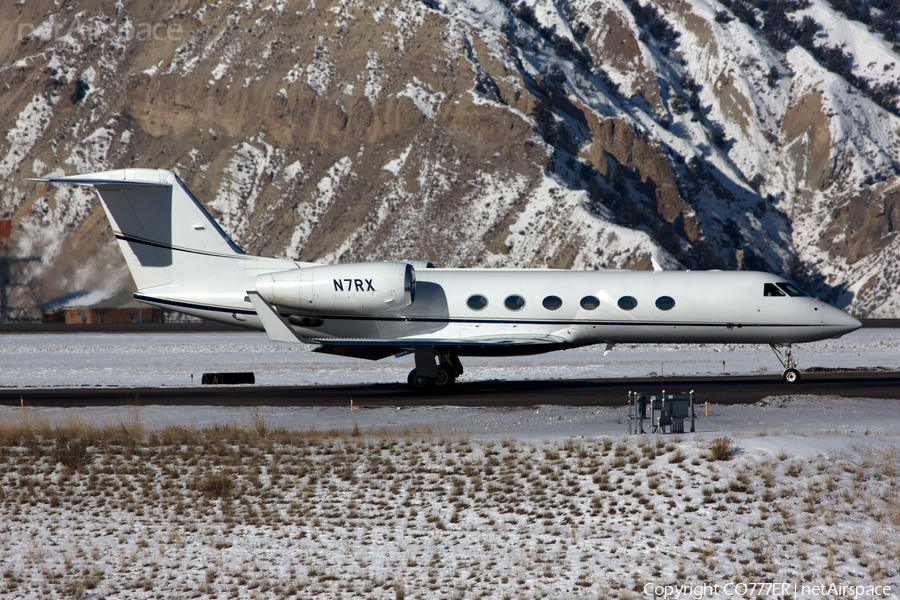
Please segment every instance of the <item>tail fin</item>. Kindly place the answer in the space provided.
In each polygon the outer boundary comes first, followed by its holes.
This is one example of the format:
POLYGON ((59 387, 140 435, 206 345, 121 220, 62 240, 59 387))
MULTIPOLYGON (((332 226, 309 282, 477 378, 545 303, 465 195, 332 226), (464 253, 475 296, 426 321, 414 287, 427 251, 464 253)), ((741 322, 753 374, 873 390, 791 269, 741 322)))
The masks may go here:
POLYGON ((218 278, 238 277, 244 274, 244 263, 252 257, 243 252, 225 233, 176 175, 170 171, 159 169, 123 169, 111 171, 57 178, 44 178, 31 180, 91 187, 96 190, 138 290, 164 285, 177 285, 218 278))

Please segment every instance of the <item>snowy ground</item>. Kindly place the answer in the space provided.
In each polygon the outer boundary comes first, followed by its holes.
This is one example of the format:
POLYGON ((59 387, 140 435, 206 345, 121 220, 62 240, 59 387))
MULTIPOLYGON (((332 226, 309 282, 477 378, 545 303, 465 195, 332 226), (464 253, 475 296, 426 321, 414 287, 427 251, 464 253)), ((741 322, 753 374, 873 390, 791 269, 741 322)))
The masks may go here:
POLYGON ((274 409, 255 411, 191 409, 0 409, 0 490, 0 598, 72 598, 87 593, 109 598, 651 598, 656 586, 681 586, 684 598, 704 584, 713 585, 701 597, 730 599, 740 584, 785 584, 790 598, 900 598, 900 420, 893 400, 777 397, 752 406, 713 407, 699 422, 697 436, 625 436, 622 408, 441 409, 274 409), (89 424, 104 424, 111 433, 85 442, 87 465, 75 470, 65 468, 66 444, 89 424), (733 439, 735 450, 728 461, 712 461, 708 447, 721 436, 733 439), (14 440, 9 431, 40 430, 35 424, 53 422, 57 432, 14 440), (833 584, 851 587, 830 596, 813 588, 833 584))
MULTIPOLYGON (((447 408, 218 408, 212 407, 0 408, 0 598, 225 598, 635 598, 735 598, 900 598, 900 412, 893 401, 785 395, 748 406, 711 406, 700 413, 696 433, 679 436, 627 436, 625 407, 447 408), (712 460, 710 446, 725 436, 734 442, 729 461, 712 460)), ((4 385, 18 385, 30 356, 43 385, 61 385, 69 376, 83 382, 106 372, 113 385, 147 385, 150 377, 141 362, 150 358, 163 383, 182 386, 180 367, 238 365, 244 357, 273 377, 263 383, 289 383, 297 362, 311 382, 348 381, 321 368, 320 364, 362 364, 356 382, 381 374, 371 363, 348 363, 237 334, 166 336, 142 345, 132 336, 3 336, 4 385), (79 374, 79 361, 89 360, 88 376, 79 374), (119 350, 103 350, 107 339, 119 350)), ((725 356, 729 372, 752 374, 775 359, 753 347, 692 348, 638 347, 617 349, 604 360, 600 351, 584 350, 513 361, 477 361, 484 370, 509 377, 597 376, 611 372, 646 375, 665 359, 667 374, 715 373, 705 361, 725 356), (504 364, 518 367, 518 376, 501 370, 504 364)), ((897 331, 864 330, 842 339, 802 347, 805 366, 897 366, 897 331)))
MULTIPOLYGON (((411 356, 374 362, 312 353, 307 345, 271 343, 264 333, 182 334, 70 334, 0 335, 0 387, 96 386, 191 386, 191 373, 197 385, 203 372, 254 371, 258 385, 350 384, 404 382, 414 363, 411 356)), ((602 345, 528 357, 500 358, 464 358, 465 380, 584 378, 643 376, 663 373, 668 376, 720 374, 724 360, 726 372, 736 374, 780 373, 782 368, 768 346, 744 345, 619 345, 604 358, 602 345)), ((862 329, 839 339, 799 345, 794 348, 802 369, 813 367, 880 367, 900 371, 900 329, 862 329)))

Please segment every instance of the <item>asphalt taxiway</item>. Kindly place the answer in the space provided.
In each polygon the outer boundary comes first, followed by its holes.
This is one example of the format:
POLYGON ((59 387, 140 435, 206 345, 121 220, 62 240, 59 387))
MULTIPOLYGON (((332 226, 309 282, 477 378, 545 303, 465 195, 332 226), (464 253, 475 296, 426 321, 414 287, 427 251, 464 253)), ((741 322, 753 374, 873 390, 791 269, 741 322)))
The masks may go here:
POLYGON ((628 391, 655 393, 664 390, 668 393, 695 391, 697 401, 715 404, 751 404, 769 396, 814 395, 860 398, 900 399, 900 372, 828 372, 824 373, 804 373, 800 382, 792 385, 782 381, 778 375, 659 378, 493 381, 460 381, 447 393, 415 394, 404 384, 339 385, 328 386, 213 386, 138 388, 106 387, 46 388, 0 388, 0 405, 73 407, 136 405, 276 406, 348 406, 352 398, 354 406, 437 406, 496 407, 550 405, 573 406, 614 406, 626 404, 628 391))

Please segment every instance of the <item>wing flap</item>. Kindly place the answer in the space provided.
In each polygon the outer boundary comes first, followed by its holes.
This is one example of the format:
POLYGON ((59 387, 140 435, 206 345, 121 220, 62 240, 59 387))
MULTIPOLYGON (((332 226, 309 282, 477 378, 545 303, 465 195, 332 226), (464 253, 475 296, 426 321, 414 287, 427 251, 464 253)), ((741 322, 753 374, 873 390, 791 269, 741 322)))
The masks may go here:
POLYGON ((333 345, 348 346, 390 346, 399 348, 403 350, 413 350, 417 348, 432 347, 438 349, 445 347, 514 346, 525 345, 560 344, 566 343, 565 339, 555 336, 497 336, 493 337, 465 338, 454 339, 442 338, 401 338, 389 340, 350 338, 352 339, 332 338, 313 338, 306 341, 329 346, 333 345))
POLYGON ((430 350, 436 353, 445 352, 461 352, 490 355, 491 348, 520 348, 523 354, 538 353, 548 351, 554 346, 566 345, 566 340, 553 336, 529 336, 507 337, 487 337, 471 339, 408 339, 386 340, 360 339, 336 339, 332 338, 309 340, 311 342, 321 344, 314 352, 372 360, 378 360, 394 355, 413 352, 417 350, 430 350), (546 347, 546 349, 535 352, 526 349, 546 347))

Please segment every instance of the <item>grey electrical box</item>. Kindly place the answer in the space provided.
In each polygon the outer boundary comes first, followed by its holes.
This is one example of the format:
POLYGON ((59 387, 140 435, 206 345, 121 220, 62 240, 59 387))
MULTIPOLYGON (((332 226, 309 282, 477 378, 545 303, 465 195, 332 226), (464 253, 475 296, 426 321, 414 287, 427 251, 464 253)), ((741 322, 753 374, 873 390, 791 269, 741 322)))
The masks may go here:
POLYGON ((669 426, 672 422, 671 402, 666 402, 665 396, 657 395, 650 395, 651 417, 651 427, 654 428, 669 426))
POLYGON ((695 432, 694 397, 693 389, 690 393, 668 394, 650 395, 637 392, 629 392, 629 404, 632 409, 629 416, 629 433, 643 433, 643 422, 649 411, 651 433, 665 433, 668 427, 670 433, 684 433, 684 419, 690 419, 690 431, 695 432))

